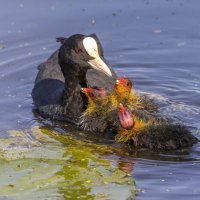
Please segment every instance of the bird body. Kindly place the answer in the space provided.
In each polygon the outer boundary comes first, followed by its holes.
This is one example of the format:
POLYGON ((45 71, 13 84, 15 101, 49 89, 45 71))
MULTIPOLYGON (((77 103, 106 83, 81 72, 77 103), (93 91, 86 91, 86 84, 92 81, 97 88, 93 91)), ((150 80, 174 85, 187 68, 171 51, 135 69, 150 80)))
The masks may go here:
POLYGON ((116 131, 115 141, 122 143, 127 143, 132 144, 133 147, 138 148, 158 149, 165 150, 176 149, 191 146, 198 141, 190 132, 186 126, 179 124, 173 123, 166 119, 161 117, 157 117, 156 114, 157 110, 151 108, 155 108, 155 104, 145 96, 140 96, 132 92, 132 83, 127 87, 125 83, 130 82, 123 78, 117 78, 111 94, 107 96, 106 100, 102 98, 100 105, 97 105, 93 99, 91 105, 88 101, 88 108, 92 107, 91 112, 85 111, 83 118, 83 124, 87 124, 87 126, 83 126, 85 130, 89 130, 91 128, 100 131, 106 131, 106 127, 113 127, 111 128, 116 131), (107 124, 102 127, 102 121, 103 121, 107 124), (101 126, 97 127, 99 123, 101 126), (155 140, 152 139, 156 136, 155 140))
POLYGON ((39 71, 35 81, 35 85, 32 92, 33 100, 37 110, 43 115, 55 119, 68 121, 77 124, 80 117, 86 108, 87 100, 84 94, 81 93, 81 88, 96 85, 104 87, 108 90, 113 87, 116 77, 115 73, 107 63, 103 55, 103 50, 97 36, 94 34, 88 36, 77 34, 67 38, 61 38, 57 39, 61 44, 60 49, 56 52, 44 63, 38 66, 39 71))
POLYGON ((38 70, 39 70, 32 93, 33 100, 37 111, 43 116, 58 120, 63 120, 77 125, 85 130, 90 131, 104 132, 108 130, 112 132, 116 132, 116 141, 132 144, 133 147, 168 150, 192 146, 197 140, 184 125, 175 124, 161 117, 157 117, 158 110, 155 104, 150 99, 143 95, 138 95, 133 88, 131 80, 121 77, 117 78, 115 73, 104 58, 102 47, 96 35, 94 34, 88 36, 79 34, 75 34, 68 38, 58 37, 57 41, 61 43, 61 47, 45 62, 39 65, 38 70))

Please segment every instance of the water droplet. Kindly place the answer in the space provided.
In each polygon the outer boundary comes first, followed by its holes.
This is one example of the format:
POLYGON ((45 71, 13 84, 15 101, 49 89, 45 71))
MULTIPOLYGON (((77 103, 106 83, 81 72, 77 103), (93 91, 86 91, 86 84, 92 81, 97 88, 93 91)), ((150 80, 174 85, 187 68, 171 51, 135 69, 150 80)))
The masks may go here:
POLYGON ((24 6, 23 2, 22 4, 21 2, 19 5, 20 8, 23 8, 24 6))
POLYGON ((157 33, 161 33, 163 31, 160 29, 156 29, 152 32, 157 33))
POLYGON ((182 47, 186 45, 186 42, 182 41, 184 42, 181 42, 177 43, 177 47, 182 47))

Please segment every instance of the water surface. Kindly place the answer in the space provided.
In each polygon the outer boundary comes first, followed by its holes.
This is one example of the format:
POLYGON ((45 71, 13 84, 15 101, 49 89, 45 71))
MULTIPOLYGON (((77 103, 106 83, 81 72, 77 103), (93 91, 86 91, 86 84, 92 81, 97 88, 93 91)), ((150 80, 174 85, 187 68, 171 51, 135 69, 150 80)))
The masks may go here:
MULTIPOLYGON (((54 41, 57 36, 69 36, 76 33, 88 34, 96 33, 102 42, 106 57, 119 76, 126 76, 132 80, 136 89, 149 94, 158 99, 163 106, 161 111, 166 115, 191 127, 192 132, 200 139, 199 133, 200 127, 200 59, 199 55, 200 47, 200 37, 199 12, 200 2, 196 0, 192 1, 188 0, 156 0, 114 1, 110 0, 104 1, 91 0, 61 1, 50 0, 37 3, 32 0, 17 0, 13 1, 1 1, 0 14, 1 23, 0 36, 0 111, 1 118, 0 123, 1 138, 9 138, 8 130, 28 130, 34 127, 44 127, 71 136, 77 141, 88 140, 95 144, 108 146, 116 150, 103 156, 115 169, 119 169, 130 175, 136 184, 137 191, 136 200, 157 200, 178 199, 199 199, 200 193, 199 184, 200 154, 200 144, 195 145, 192 149, 181 150, 177 152, 161 152, 135 151, 114 143, 112 138, 86 135, 59 123, 54 123, 40 118, 32 112, 33 107, 31 95, 38 64, 46 60, 60 45, 54 41)), ((0 197, 0 199, 20 199, 20 196, 8 197, 0 197)), ((55 188, 50 188, 53 194, 55 188)), ((39 199, 46 198, 40 195, 39 199)), ((3 177, 0 171, 1 181, 3 177)), ((118 198, 114 195, 113 200, 118 198)), ((124 198, 128 195, 124 193, 124 198)), ((100 157, 103 155, 97 153, 100 157)), ((25 198, 30 196, 22 196, 25 198)))

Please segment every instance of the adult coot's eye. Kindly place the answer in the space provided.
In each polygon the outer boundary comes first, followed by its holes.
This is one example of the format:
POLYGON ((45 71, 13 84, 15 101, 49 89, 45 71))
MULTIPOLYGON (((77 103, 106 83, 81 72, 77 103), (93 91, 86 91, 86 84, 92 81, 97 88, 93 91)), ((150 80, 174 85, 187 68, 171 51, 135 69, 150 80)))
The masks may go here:
POLYGON ((84 51, 80 48, 76 48, 75 51, 77 54, 80 54, 84 51))

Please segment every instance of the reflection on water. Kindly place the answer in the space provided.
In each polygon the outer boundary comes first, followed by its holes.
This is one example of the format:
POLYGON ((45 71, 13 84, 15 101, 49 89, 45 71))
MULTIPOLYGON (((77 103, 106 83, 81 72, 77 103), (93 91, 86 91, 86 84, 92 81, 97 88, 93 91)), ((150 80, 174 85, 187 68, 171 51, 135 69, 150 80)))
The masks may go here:
MULTIPOLYGON (((8 134, 8 130, 29 130, 33 127, 38 126, 56 131, 65 137, 72 136, 77 143, 83 139, 88 146, 91 142, 97 145, 105 145, 113 151, 103 155, 97 151, 96 154, 113 165, 114 169, 119 169, 129 175, 135 180, 138 191, 136 199, 173 199, 177 198, 186 199, 198 199, 200 194, 199 184, 200 146, 198 142, 193 148, 172 152, 154 152, 132 149, 128 146, 122 146, 114 142, 113 136, 87 133, 82 132, 69 125, 43 119, 32 112, 33 108, 31 94, 35 77, 37 72, 36 68, 38 64, 46 60, 59 46, 54 39, 59 36, 68 36, 75 33, 89 34, 94 32, 100 37, 105 51, 105 55, 119 75, 128 77, 133 81, 135 89, 147 93, 157 99, 161 113, 191 127, 191 131, 199 138, 200 98, 200 71, 199 67, 200 59, 199 55, 200 33, 198 22, 200 2, 196 1, 180 0, 175 1, 159 0, 152 1, 140 0, 123 2, 119 0, 102 2, 85 0, 84 4, 80 1, 61 1, 57 2, 53 0, 43 1, 37 4, 33 0, 27 1, 20 1, 16 0, 12 2, 4 2, 0 9, 1 24, 0 37, 0 111, 1 117, 0 124, 1 140, 5 146, 12 137, 8 134)), ((64 183, 58 177, 66 177, 65 181, 70 179, 65 172, 69 173, 69 162, 66 166, 65 159, 67 154, 63 150, 63 141, 58 141, 53 149, 45 145, 35 155, 45 155, 45 158, 33 159, 33 153, 20 166, 21 160, 6 161, 1 160, 1 166, 0 185, 6 183, 4 193, 18 190, 22 185, 14 185, 12 181, 18 181, 19 176, 24 177, 22 181, 35 180, 34 187, 44 187, 47 179, 53 184, 48 186, 49 195, 57 194, 76 195, 80 189, 89 195, 85 199, 90 198, 94 191, 101 195, 102 187, 93 187, 94 190, 89 192, 87 187, 78 188, 74 190, 64 183), (59 151, 59 156, 57 163, 50 158, 58 156, 59 151), (10 172, 13 178, 5 177, 10 172), (39 178, 44 172, 44 177, 39 178)), ((29 192, 33 189, 23 184, 24 188, 23 198, 35 199, 29 192)), ((22 144, 21 148, 13 148, 16 140, 12 139, 9 150, 23 151, 30 147, 22 144)), ((116 188, 125 199, 129 187, 125 184, 123 188, 116 188)), ((118 199, 113 193, 119 195, 112 187, 108 191, 114 199, 118 199)), ((38 190, 37 197, 41 199, 46 196, 38 190)), ((76 171, 70 172, 76 177, 82 174, 76 171)), ((32 136, 28 134, 26 139, 32 141, 32 136)), ((40 141, 38 137, 35 141, 35 146, 40 141)), ((77 163, 73 163, 74 168, 79 167, 77 163)), ((101 200, 106 198, 102 196, 97 197, 101 200)), ((4 152, 4 157, 10 154, 4 152)), ((20 195, 17 199, 22 199, 20 195)), ((1 145, 0 152, 3 148, 1 145)))
POLYGON ((0 160, 1 164, 0 169, 2 173, 0 183, 0 197, 11 199, 39 199, 45 199, 49 198, 54 199, 99 199, 97 198, 110 199, 126 199, 134 196, 135 189, 133 181, 127 175, 127 174, 117 168, 112 166, 110 162, 106 159, 106 155, 112 154, 115 152, 111 148, 104 145, 97 145, 88 141, 86 142, 72 139, 71 137, 62 135, 60 133, 40 127, 34 127, 30 129, 22 131, 8 131, 7 134, 9 137, 5 139, 1 138, 0 143, 0 160))

